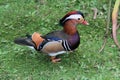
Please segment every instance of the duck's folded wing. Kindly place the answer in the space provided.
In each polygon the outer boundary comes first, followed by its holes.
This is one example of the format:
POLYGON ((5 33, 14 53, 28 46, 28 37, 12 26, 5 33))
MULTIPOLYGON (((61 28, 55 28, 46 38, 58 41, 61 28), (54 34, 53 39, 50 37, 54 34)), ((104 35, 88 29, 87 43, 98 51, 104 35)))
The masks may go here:
POLYGON ((65 33, 63 32, 65 31, 54 31, 52 32, 51 32, 43 36, 42 37, 48 40, 56 40, 54 41, 62 40, 66 40, 69 36, 65 33))

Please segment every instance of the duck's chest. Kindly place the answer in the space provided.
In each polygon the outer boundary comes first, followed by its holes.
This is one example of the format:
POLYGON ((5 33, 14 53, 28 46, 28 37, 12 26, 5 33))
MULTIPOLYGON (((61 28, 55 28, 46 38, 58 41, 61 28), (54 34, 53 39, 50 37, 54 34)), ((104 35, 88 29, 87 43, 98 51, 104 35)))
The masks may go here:
POLYGON ((78 33, 75 34, 68 39, 68 42, 71 49, 72 50, 76 49, 79 45, 80 43, 80 37, 78 33))
POLYGON ((63 43, 62 43, 64 48, 66 49, 64 50, 68 50, 68 51, 76 49, 79 45, 80 43, 80 37, 78 33, 73 34, 75 35, 69 36, 69 38, 68 39, 63 41, 63 43))

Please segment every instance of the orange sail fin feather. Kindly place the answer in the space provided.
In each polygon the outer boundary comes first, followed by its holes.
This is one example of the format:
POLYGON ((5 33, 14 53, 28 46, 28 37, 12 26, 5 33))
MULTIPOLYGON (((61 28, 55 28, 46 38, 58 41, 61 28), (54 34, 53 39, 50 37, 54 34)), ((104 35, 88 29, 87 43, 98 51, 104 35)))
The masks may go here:
POLYGON ((44 40, 41 36, 42 35, 36 32, 35 31, 32 35, 32 41, 36 44, 37 50, 39 46, 44 40))

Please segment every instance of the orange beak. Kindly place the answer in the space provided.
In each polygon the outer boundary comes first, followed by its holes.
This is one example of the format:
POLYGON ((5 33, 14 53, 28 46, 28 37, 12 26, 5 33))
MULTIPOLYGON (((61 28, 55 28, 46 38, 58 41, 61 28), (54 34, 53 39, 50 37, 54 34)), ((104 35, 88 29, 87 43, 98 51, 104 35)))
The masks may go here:
POLYGON ((82 24, 86 25, 90 25, 89 24, 85 19, 82 23, 82 24))

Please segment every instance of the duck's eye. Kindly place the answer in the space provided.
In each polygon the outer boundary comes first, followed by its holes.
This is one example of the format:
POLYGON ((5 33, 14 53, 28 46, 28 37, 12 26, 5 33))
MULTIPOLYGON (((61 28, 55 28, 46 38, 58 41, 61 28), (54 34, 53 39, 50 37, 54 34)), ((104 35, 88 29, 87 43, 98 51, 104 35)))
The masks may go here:
POLYGON ((77 19, 80 20, 80 18, 77 19))

